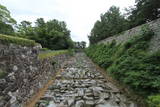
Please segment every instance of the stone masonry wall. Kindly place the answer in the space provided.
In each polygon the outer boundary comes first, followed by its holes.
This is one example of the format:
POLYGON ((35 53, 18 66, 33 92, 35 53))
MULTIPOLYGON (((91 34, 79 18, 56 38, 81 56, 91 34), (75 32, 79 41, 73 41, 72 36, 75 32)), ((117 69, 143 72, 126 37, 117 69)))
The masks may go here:
POLYGON ((61 66, 61 65, 64 61, 65 60, 69 58, 69 55, 59 55, 53 58, 44 59, 42 60, 38 59, 38 55, 40 46, 30 47, 20 46, 11 44, 7 45, 0 44, 0 107, 19 107, 25 102, 32 96, 41 88, 54 76, 56 72, 61 66))
MULTIPOLYGON (((127 41, 133 37, 139 34, 141 30, 141 27, 147 24, 142 24, 144 25, 141 25, 126 31, 121 33, 122 34, 115 35, 111 37, 105 39, 99 42, 98 44, 103 43, 110 43, 113 41, 111 40, 116 40, 116 43, 123 43, 127 41)), ((159 19, 152 21, 148 23, 147 23, 152 30, 154 31, 155 35, 155 37, 154 35, 150 42, 150 46, 149 49, 151 52, 156 51, 160 49, 160 17, 159 19)))

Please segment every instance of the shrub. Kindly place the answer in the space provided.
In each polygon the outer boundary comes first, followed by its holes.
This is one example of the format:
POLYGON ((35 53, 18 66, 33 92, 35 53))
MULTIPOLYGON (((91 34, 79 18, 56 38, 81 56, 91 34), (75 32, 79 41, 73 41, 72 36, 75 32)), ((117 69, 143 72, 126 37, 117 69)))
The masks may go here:
POLYGON ((93 45, 86 49, 86 53, 91 59, 102 67, 106 69, 112 76, 121 82, 128 85, 129 86, 136 92, 141 95, 143 95, 146 99, 146 96, 158 93, 160 92, 160 51, 151 54, 146 52, 149 46, 149 44, 148 44, 154 33, 150 30, 147 28, 149 27, 144 26, 141 33, 133 38, 127 42, 123 44, 116 45, 114 40, 112 43, 108 44, 101 44, 93 45))
POLYGON ((148 101, 147 101, 149 105, 149 107, 160 107, 160 93, 159 95, 155 95, 151 96, 148 97, 148 101))

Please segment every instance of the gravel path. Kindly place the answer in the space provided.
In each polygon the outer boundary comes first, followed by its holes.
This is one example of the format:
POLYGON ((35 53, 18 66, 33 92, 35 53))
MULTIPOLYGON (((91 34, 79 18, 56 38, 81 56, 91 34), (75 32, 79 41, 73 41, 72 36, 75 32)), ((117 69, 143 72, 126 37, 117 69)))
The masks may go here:
POLYGON ((43 97, 37 102, 36 107, 138 107, 133 102, 128 100, 119 90, 119 89, 105 78, 103 76, 95 66, 86 56, 84 53, 77 53, 73 59, 69 60, 67 64, 63 67, 62 72, 61 72, 56 76, 56 80, 54 82, 48 89, 43 97))

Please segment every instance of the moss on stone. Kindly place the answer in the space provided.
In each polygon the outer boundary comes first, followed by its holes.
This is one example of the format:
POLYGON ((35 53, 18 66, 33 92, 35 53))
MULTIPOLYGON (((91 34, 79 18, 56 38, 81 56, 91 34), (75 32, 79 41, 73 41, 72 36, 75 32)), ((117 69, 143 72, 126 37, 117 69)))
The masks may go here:
POLYGON ((7 72, 3 71, 4 70, 0 69, 0 79, 4 78, 7 74, 7 72))

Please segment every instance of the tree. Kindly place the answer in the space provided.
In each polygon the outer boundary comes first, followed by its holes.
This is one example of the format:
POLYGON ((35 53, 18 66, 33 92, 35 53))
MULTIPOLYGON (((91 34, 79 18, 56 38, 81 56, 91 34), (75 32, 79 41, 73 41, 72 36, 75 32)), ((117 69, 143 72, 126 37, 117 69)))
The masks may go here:
POLYGON ((66 23, 63 21, 59 21, 55 19, 53 20, 51 20, 46 23, 46 27, 47 39, 46 37, 47 41, 48 43, 49 41, 49 46, 47 47, 50 47, 52 49, 66 49, 70 47, 72 47, 73 44, 71 39, 70 36, 70 32, 66 27, 66 23), (54 45, 51 45, 52 44, 54 45))
POLYGON ((8 9, 4 6, 0 4, 0 33, 5 34, 9 34, 14 35, 14 31, 13 27, 16 23, 16 22, 10 15, 10 13, 8 9))
POLYGON ((130 15, 131 14, 128 19, 129 19, 130 23, 130 27, 134 27, 138 25, 143 24, 150 21, 154 20, 158 18, 160 18, 160 1, 158 0, 136 0, 136 3, 135 8, 132 8, 130 9, 131 11, 130 15))
POLYGON ((112 6, 105 14, 101 14, 100 19, 101 20, 96 21, 96 23, 94 25, 93 29, 91 31, 89 38, 91 44, 93 44, 103 39, 114 35, 123 31, 127 29, 127 21, 124 17, 123 14, 122 16, 118 7, 112 6))
POLYGON ((84 41, 81 42, 82 48, 82 49, 86 48, 86 42, 84 41))
POLYGON ((10 15, 10 13, 8 9, 4 6, 0 4, 0 21, 5 22, 3 23, 16 24, 16 22, 10 15))
POLYGON ((32 35, 33 37, 34 33, 34 30, 31 24, 33 24, 31 22, 27 21, 23 21, 18 25, 18 29, 17 33, 18 31, 17 35, 21 37, 28 38, 30 39, 32 35))
POLYGON ((14 35, 14 30, 12 26, 1 21, 0 22, 0 32, 1 34, 14 35))
POLYGON ((84 41, 80 41, 82 42, 75 42, 75 48, 80 49, 84 49, 86 46, 86 42, 84 41))
POLYGON ((55 50, 61 49, 65 49, 72 48, 73 46, 73 42, 70 37, 70 32, 67 28, 66 23, 63 21, 59 21, 55 19, 45 22, 43 18, 38 18, 35 23, 35 26, 32 26, 31 22, 27 21, 22 21, 18 26, 18 34, 22 37, 34 40, 42 45, 43 47, 55 50))

